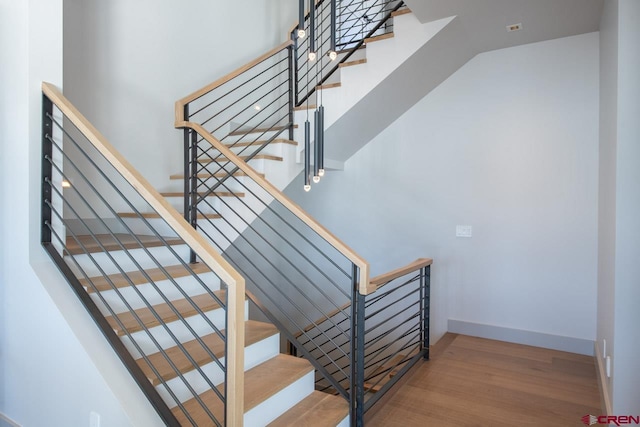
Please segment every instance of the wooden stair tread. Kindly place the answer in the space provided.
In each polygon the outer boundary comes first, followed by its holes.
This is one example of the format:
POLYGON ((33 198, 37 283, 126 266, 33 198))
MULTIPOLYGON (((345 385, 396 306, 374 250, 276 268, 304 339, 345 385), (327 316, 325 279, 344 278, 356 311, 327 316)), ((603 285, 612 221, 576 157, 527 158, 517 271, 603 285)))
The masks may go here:
MULTIPOLYGON (((245 347, 249 346, 278 333, 277 329, 273 324, 250 320, 245 322, 245 347)), ((149 361, 156 369, 163 380, 167 381, 177 377, 178 375, 163 355, 159 352, 148 356, 149 361)), ((199 366, 203 366, 213 360, 209 354, 195 338, 194 340, 181 344, 191 357, 199 366)), ((176 346, 165 350, 166 354, 182 375, 183 374, 195 369, 193 365, 179 347, 176 346)), ((225 351, 225 343, 218 334, 214 333, 200 337, 214 355, 218 358, 224 357, 225 351)), ((144 358, 141 358, 136 361, 151 383, 155 386, 161 384, 161 380, 156 376, 144 358)), ((222 330, 223 336, 226 331, 222 330)))
MULTIPOLYGON (((209 196, 214 197, 243 197, 246 195, 241 192, 214 191, 216 192, 209 193, 209 196)), ((160 194, 164 197, 184 197, 184 192, 167 192, 160 194)), ((203 192, 199 192, 198 195, 203 196, 208 193, 203 192)))
POLYGON ((349 411, 349 405, 347 401, 340 397, 318 391, 314 391, 308 396, 271 423, 267 426, 272 427, 301 426, 302 427, 334 427, 348 415, 349 411))
MULTIPOLYGON (((262 141, 247 142, 243 142, 229 143, 225 144, 228 148, 232 148, 252 146, 260 147, 268 141, 264 140, 262 141)), ((277 138, 269 142, 269 144, 275 144, 280 143, 297 146, 299 144, 295 141, 283 138, 277 138)))
POLYGON ((328 89, 341 87, 341 83, 339 82, 335 82, 337 83, 330 83, 317 86, 315 87, 319 90, 324 90, 328 89))
MULTIPOLYGON (((154 247, 165 246, 165 243, 159 238, 155 236, 141 235, 136 235, 136 237, 142 244, 141 246, 135 239, 133 235, 121 233, 114 233, 115 238, 109 234, 100 234, 93 236, 89 235, 71 236, 67 236, 65 250, 66 254, 73 255, 83 254, 87 252, 92 253, 101 252, 104 250, 100 247, 100 243, 107 251, 113 251, 122 250, 121 244, 126 249, 136 249, 144 247, 149 248, 154 247), (80 242, 76 242, 76 237, 80 242)), ((163 237, 167 245, 180 245, 185 243, 180 238, 174 237, 163 237)))
MULTIPOLYGON (((251 160, 268 160, 283 161, 283 158, 278 156, 262 154, 259 154, 251 158, 251 160)), ((214 162, 212 159, 199 159, 197 163, 206 164, 214 162)), ((214 159, 217 162, 230 162, 226 157, 218 157, 214 159)), ((241 160, 246 161, 249 159, 249 156, 238 156, 241 160)))
POLYGON ((393 38, 395 33, 391 32, 390 33, 386 33, 381 35, 371 37, 364 40, 364 43, 370 43, 392 38, 393 38))
MULTIPOLYGON (((140 213, 140 214, 130 212, 122 212, 117 215, 122 218, 139 218, 139 214, 140 215, 144 218, 149 219, 158 219, 162 217, 157 213, 140 213)), ((204 214, 198 213, 198 219, 219 219, 222 217, 218 214, 204 214)))
MULTIPOLYGON (((245 413, 252 409, 273 395, 307 374, 314 371, 312 365, 304 359, 286 355, 280 354, 245 372, 244 397, 244 407, 245 413)), ((211 425, 211 421, 205 411, 194 397, 183 404, 185 409, 198 426, 211 425)), ((221 420, 224 412, 224 405, 211 389, 198 396, 205 403, 212 414, 221 420)), ((174 407, 172 411, 182 426, 190 426, 191 424, 179 407, 174 407)), ((217 387, 223 392, 224 384, 217 387)))
MULTIPOLYGON (((289 126, 275 126, 273 127, 266 127, 253 129, 251 128, 242 128, 234 131, 228 134, 230 136, 238 136, 257 133, 262 133, 280 131, 284 130, 289 128, 289 126)), ((294 129, 298 127, 298 125, 294 125, 294 129)))
POLYGON ((314 110, 318 107, 317 106, 316 104, 312 104, 308 105, 305 104, 295 107, 294 108, 295 111, 304 111, 308 109, 310 110, 314 110))
MULTIPOLYGON (((121 328, 116 320, 111 316, 105 317, 115 332, 120 336, 126 335, 126 332, 132 333, 157 326, 163 323, 168 323, 177 320, 178 316, 167 303, 160 304, 152 306, 160 319, 158 319, 154 316, 151 309, 147 307, 135 310, 143 325, 139 324, 132 312, 124 312, 117 315, 119 320, 123 323, 124 329, 121 328)), ((221 307, 214 298, 208 294, 202 294, 190 298, 204 313, 221 307)), ((180 299, 171 302, 173 306, 180 314, 184 318, 197 314, 198 312, 194 306, 186 299, 180 299)), ((226 291, 222 290, 212 291, 221 301, 225 301, 226 291)))
POLYGON ((349 61, 339 64, 339 68, 343 68, 353 66, 367 63, 367 59, 365 58, 357 60, 349 61))
POLYGON ((407 8, 403 8, 396 11, 392 12, 392 17, 400 16, 405 14, 409 14, 412 13, 411 9, 407 8))
MULTIPOLYGON (((352 50, 350 47, 349 49, 345 49, 339 50, 337 52, 338 55, 340 55, 348 53, 352 50)), ((362 44, 357 50, 356 48, 356 52, 358 50, 366 49, 366 45, 362 44)))
MULTIPOLYGON (((219 172, 214 174, 207 174, 203 173, 201 174, 197 174, 197 178, 204 180, 212 178, 221 178, 227 176, 229 173, 219 172)), ((170 176, 170 180, 184 180, 184 174, 175 174, 170 176)), ((238 171, 233 174, 234 177, 238 177, 247 176, 247 174, 243 171, 238 171)), ((263 178, 265 177, 265 173, 257 173, 263 178)))
MULTIPOLYGON (((89 279, 80 279, 80 283, 91 293, 96 291, 100 292, 112 289, 111 282, 117 288, 122 288, 132 285, 139 285, 149 283, 147 276, 154 282, 168 280, 167 275, 159 268, 153 268, 142 271, 137 271, 125 272, 126 276, 120 273, 110 275, 106 277, 104 276, 93 277, 89 279), (91 286, 90 282, 96 287, 91 286)), ((174 279, 182 277, 190 276, 192 273, 181 264, 164 267, 164 269, 169 276, 174 279)), ((197 263, 195 264, 188 264, 195 274, 200 274, 208 273, 212 271, 203 263, 197 263)))

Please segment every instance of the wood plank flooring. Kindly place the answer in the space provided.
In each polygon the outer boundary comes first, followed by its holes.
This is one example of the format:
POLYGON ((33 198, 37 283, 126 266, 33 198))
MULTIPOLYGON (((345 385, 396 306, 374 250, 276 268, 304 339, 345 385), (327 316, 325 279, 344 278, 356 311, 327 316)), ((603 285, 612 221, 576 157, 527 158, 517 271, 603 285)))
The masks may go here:
POLYGON ((366 427, 447 426, 582 426, 581 417, 587 414, 600 415, 601 411, 594 359, 586 356, 448 333, 432 348, 430 362, 420 362, 391 398, 372 409, 366 418, 366 427))

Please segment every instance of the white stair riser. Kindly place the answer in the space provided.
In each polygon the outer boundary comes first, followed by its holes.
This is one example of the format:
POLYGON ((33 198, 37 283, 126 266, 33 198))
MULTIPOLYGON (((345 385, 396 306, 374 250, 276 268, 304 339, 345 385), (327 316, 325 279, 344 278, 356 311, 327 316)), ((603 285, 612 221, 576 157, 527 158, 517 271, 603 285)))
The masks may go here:
MULTIPOLYGON (((102 276, 101 268, 106 274, 112 274, 130 271, 136 271, 139 269, 134 260, 144 269, 156 268, 160 265, 174 265, 179 263, 177 256, 184 260, 188 260, 190 251, 188 245, 172 245, 171 250, 166 247, 156 247, 132 249, 126 251, 118 250, 110 251, 109 253, 99 252, 89 254, 73 255, 74 259, 89 277, 102 276), (157 262, 153 262, 152 256, 157 262), (96 265, 100 265, 100 270, 96 265)), ((84 274, 80 271, 73 260, 68 260, 67 265, 68 263, 78 278, 85 278, 84 274)))
MULTIPOLYGON (((209 384, 196 369, 183 374, 183 378, 178 377, 166 382, 180 402, 184 402, 194 397, 185 384, 185 380, 198 395, 210 389, 209 384)), ((250 369, 271 358, 276 356, 279 352, 279 334, 276 334, 245 348, 245 363, 244 367, 245 371, 250 369)), ((224 382, 224 374, 218 365, 214 361, 200 367, 212 384, 218 385, 224 382)), ((173 402, 168 406, 173 407, 178 406, 163 386, 158 386, 157 389, 160 395, 164 398, 166 402, 173 402)), ((222 357, 221 362, 224 366, 225 358, 222 357)))
MULTIPOLYGON (((166 302, 152 284, 144 284, 140 285, 124 287, 117 290, 102 291, 99 296, 92 292, 91 297, 105 315, 110 314, 103 304, 102 299, 110 306, 113 311, 117 313, 129 311, 124 302, 125 300, 134 310, 151 305, 156 305, 166 302), (148 301, 148 304, 143 301, 139 293, 148 301)), ((185 277, 174 279, 176 284, 168 280, 159 281, 154 284, 168 300, 175 300, 184 298, 184 294, 191 296, 206 293, 207 291, 203 285, 193 276, 185 277), (180 289, 185 293, 183 294, 180 289)), ((219 289, 220 285, 220 279, 213 273, 198 274, 199 278, 209 290, 214 291, 219 289)))
MULTIPOLYGON (((148 331, 140 331, 130 334, 141 349, 144 354, 152 354, 158 352, 159 348, 155 345, 149 335, 153 336, 161 348, 166 349, 175 346, 176 342, 166 330, 164 326, 160 325, 149 329, 148 331)), ((203 336, 214 332, 209 323, 210 322, 220 330, 225 329, 225 323, 226 313, 221 309, 216 309, 205 313, 208 322, 199 315, 187 317, 185 320, 198 336, 203 336)), ((179 342, 187 342, 196 338, 192 334, 182 320, 177 320, 166 324, 166 325, 179 342)), ((129 337, 123 335, 122 340, 125 346, 136 359, 142 356, 136 349, 129 337)), ((245 320, 248 319, 248 302, 245 302, 245 320)))
POLYGON ((271 396, 260 404, 252 409, 245 412, 244 419, 244 425, 249 426, 265 426, 298 403, 303 399, 313 392, 315 376, 313 370, 304 376, 277 393, 271 396))

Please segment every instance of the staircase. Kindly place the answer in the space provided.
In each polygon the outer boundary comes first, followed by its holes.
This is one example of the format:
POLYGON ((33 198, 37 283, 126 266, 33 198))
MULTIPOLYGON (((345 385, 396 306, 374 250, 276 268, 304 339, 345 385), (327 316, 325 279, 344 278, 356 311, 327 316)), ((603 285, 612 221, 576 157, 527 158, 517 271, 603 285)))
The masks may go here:
MULTIPOLYGON (((428 357, 429 293, 430 259, 422 259, 378 277, 370 278, 368 263, 280 192, 302 169, 299 160, 302 148, 298 143, 301 117, 308 113, 302 102, 322 103, 327 91, 343 89, 335 71, 367 66, 369 60, 364 55, 370 45, 393 39, 391 18, 409 14, 400 10, 402 1, 366 6, 365 12, 381 17, 362 26, 362 39, 349 28, 342 33, 342 48, 336 64, 326 58, 320 47, 314 84, 303 89, 297 72, 303 68, 304 42, 289 41, 223 78, 176 103, 176 127, 184 129, 184 171, 171 176, 170 181, 182 181, 184 186, 157 193, 56 88, 43 83, 43 151, 42 244, 167 426, 244 425, 296 425, 335 426, 362 425, 365 413, 416 363, 428 357), (289 344, 290 354, 280 353, 289 344)), ((318 17, 328 16, 332 1, 316 2, 318 17)))

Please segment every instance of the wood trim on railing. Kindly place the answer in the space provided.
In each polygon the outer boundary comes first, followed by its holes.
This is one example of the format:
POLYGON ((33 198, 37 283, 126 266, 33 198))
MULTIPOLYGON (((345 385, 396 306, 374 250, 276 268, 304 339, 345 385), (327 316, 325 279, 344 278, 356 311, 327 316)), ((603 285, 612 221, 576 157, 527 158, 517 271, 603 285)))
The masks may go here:
POLYGON ((256 58, 252 61, 202 88, 179 100, 175 104, 175 118, 176 128, 179 127, 178 124, 186 120, 184 116, 184 106, 206 94, 250 69, 266 59, 287 48, 293 44, 293 40, 288 40, 275 48, 256 58))
POLYGON ((371 284, 377 288, 382 286, 397 278, 401 277, 415 271, 432 264, 433 260, 429 258, 419 258, 413 262, 403 267, 396 269, 375 277, 370 280, 371 284))
POLYGON ((56 87, 43 81, 42 91, 83 134, 87 139, 167 223, 176 233, 221 280, 227 284, 228 288, 227 296, 228 300, 227 311, 228 322, 227 327, 227 419, 227 425, 242 426, 244 414, 244 320, 245 280, 196 230, 191 227, 177 210, 166 201, 149 183, 61 93, 56 87))
POLYGON ((369 263, 319 223, 300 207, 264 178, 238 156, 235 154, 208 132, 201 125, 190 122, 177 123, 176 128, 189 128, 196 132, 219 151, 223 157, 229 160, 243 172, 252 179, 273 197, 281 203, 296 216, 347 258, 360 269, 359 288, 359 292, 363 295, 367 295, 375 291, 375 286, 370 285, 369 280, 369 263))

